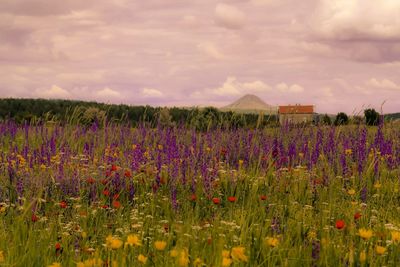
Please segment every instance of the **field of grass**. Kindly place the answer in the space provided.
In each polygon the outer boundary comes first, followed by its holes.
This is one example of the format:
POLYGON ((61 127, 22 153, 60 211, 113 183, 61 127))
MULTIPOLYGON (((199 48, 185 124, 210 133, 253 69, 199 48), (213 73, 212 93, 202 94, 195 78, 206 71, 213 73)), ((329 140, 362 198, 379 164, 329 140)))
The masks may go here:
POLYGON ((259 130, 216 130, 201 132, 180 128, 131 128, 111 124, 104 128, 63 125, 22 126, 9 122, 2 122, 0 129, 0 266, 345 266, 398 266, 400 262, 400 170, 400 129, 385 125, 373 128, 361 126, 333 127, 282 128, 259 130))

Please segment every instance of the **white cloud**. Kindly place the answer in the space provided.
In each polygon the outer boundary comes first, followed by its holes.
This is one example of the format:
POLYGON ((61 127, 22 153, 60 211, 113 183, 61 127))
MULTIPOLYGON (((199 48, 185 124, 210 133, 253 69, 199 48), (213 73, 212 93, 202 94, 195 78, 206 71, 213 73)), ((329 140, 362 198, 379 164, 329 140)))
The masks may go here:
POLYGON ((220 59, 224 58, 224 56, 215 45, 209 42, 204 42, 206 43, 201 43, 197 45, 197 48, 204 53, 212 58, 216 59, 220 59))
POLYGON ((36 95, 40 97, 51 98, 68 98, 70 97, 70 93, 66 90, 58 86, 54 85, 49 89, 41 90, 42 89, 37 89, 36 91, 36 95))
POLYGON ((109 98, 109 97, 113 98, 117 98, 121 96, 121 94, 117 91, 111 89, 107 87, 101 90, 96 92, 96 95, 100 97, 109 98))
POLYGON ((237 29, 241 28, 244 24, 245 22, 245 18, 246 18, 244 13, 236 7, 231 5, 220 3, 216 6, 215 11, 215 20, 218 25, 231 29, 237 29))
POLYGON ((143 88, 142 91, 142 95, 146 97, 159 97, 163 96, 163 93, 160 91, 155 89, 149 88, 143 88))
POLYGON ((376 78, 372 78, 366 82, 366 85, 378 89, 385 89, 396 90, 400 90, 400 85, 399 85, 392 81, 387 79, 377 80, 376 78))
POLYGON ((285 93, 289 92, 290 93, 299 93, 304 91, 304 88, 301 86, 297 84, 293 84, 289 86, 288 84, 284 83, 280 83, 275 86, 276 88, 277 89, 282 92, 285 93))
POLYGON ((373 0, 321 0, 312 19, 312 25, 315 31, 321 36, 328 39, 341 40, 353 40, 357 41, 362 40, 373 40, 377 41, 388 40, 400 40, 400 18, 399 20, 400 1, 396 0, 382 0, 378 2, 373 0))
POLYGON ((280 4, 283 4, 281 3, 285 0, 251 0, 250 3, 255 6, 266 6, 270 7, 272 6, 276 6, 280 4))
POLYGON ((260 93, 268 91, 271 89, 270 86, 261 81, 257 80, 258 81, 242 83, 237 80, 236 77, 230 76, 232 77, 228 77, 222 86, 212 90, 213 93, 220 96, 225 96, 238 95, 250 93, 260 93))

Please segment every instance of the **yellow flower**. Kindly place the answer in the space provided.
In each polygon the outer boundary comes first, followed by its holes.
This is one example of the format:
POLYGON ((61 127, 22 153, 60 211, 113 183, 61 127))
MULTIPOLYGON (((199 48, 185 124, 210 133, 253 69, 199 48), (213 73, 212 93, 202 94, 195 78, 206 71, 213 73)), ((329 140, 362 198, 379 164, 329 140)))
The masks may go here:
POLYGON ((178 265, 182 267, 184 267, 188 266, 190 261, 189 258, 188 253, 186 249, 182 249, 184 250, 181 250, 180 255, 178 261, 178 265))
POLYGON ((245 254, 245 248, 243 247, 233 247, 231 251, 231 254, 232 258, 236 261, 241 261, 246 262, 248 261, 248 257, 245 254))
POLYGON ((139 254, 138 257, 138 261, 143 264, 146 264, 147 260, 147 257, 142 254, 139 254))
POLYGON ((232 260, 229 258, 223 257, 222 262, 222 266, 224 267, 228 267, 232 264, 232 260))
POLYGON ((200 258, 196 258, 193 263, 193 264, 195 267, 199 267, 204 265, 204 263, 200 258))
POLYGON ((308 234, 308 238, 309 240, 313 240, 316 239, 317 235, 315 231, 309 231, 308 234))
POLYGON ((371 238, 373 234, 373 231, 369 229, 366 229, 363 228, 359 229, 359 236, 364 239, 367 240, 371 238))
POLYGON ((365 251, 362 251, 359 256, 360 263, 361 261, 362 263, 366 261, 367 255, 365 251))
POLYGON ((0 213, 4 213, 6 210, 6 206, 0 206, 0 213))
POLYGON ((136 235, 130 234, 132 235, 128 235, 126 243, 127 244, 131 246, 140 246, 142 245, 140 239, 139 241, 139 237, 136 235))
POLYGON ((355 195, 356 191, 353 189, 349 189, 347 192, 348 194, 352 196, 353 195, 355 195))
POLYGON ((271 237, 267 237, 265 240, 265 244, 271 247, 275 247, 279 244, 279 240, 277 238, 271 237))
POLYGON ((177 249, 176 250, 175 248, 170 251, 170 256, 175 258, 176 257, 177 257, 179 253, 177 249))
POLYGON ((53 262, 52 264, 48 265, 48 267, 61 267, 61 264, 57 262, 53 262))
POLYGON ((346 149, 345 152, 346 155, 351 155, 352 153, 352 149, 346 149))
POLYGON ((398 231, 393 231, 391 232, 392 240, 393 242, 397 242, 400 241, 400 232, 398 231))
POLYGON ((121 247, 123 243, 121 240, 110 235, 106 238, 106 246, 112 249, 117 249, 121 247))
POLYGON ((374 188, 378 189, 381 188, 381 184, 378 182, 374 184, 374 188))
POLYGON ((383 255, 385 253, 386 249, 385 247, 377 245, 375 251, 376 249, 376 253, 379 255, 383 255))
POLYGON ((5 260, 4 256, 4 252, 2 251, 0 251, 0 263, 4 262, 5 260))
POLYGON ((156 249, 156 250, 163 251, 165 248, 167 244, 165 241, 155 241, 154 245, 156 249))
POLYGON ((83 231, 81 234, 82 238, 86 238, 87 237, 87 233, 83 231))
POLYGON ((229 250, 222 250, 222 256, 225 258, 230 258, 230 254, 229 250))
POLYGON ((85 267, 85 264, 82 262, 77 262, 76 267, 85 267))

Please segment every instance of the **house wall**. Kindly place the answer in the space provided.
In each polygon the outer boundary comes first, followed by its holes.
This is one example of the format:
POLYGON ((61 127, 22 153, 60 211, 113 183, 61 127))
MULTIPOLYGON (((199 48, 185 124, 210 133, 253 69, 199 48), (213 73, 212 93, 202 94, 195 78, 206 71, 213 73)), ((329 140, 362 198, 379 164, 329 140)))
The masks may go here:
POLYGON ((279 114, 279 118, 280 124, 282 124, 286 122, 298 124, 296 123, 303 123, 312 122, 313 120, 313 114, 279 114))

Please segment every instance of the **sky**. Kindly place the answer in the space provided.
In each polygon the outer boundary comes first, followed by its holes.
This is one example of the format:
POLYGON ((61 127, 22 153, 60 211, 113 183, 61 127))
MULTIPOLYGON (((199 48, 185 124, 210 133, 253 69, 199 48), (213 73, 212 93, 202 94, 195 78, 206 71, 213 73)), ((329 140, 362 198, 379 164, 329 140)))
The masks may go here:
POLYGON ((119 104, 165 106, 224 106, 246 94, 255 94, 271 105, 302 104, 314 104, 317 112, 335 113, 342 111, 352 114, 359 114, 366 108, 374 108, 385 113, 400 112, 400 0, 235 0, 224 1, 198 0, 65 0, 61 1, 41 0, 0 0, 0 97, 77 99, 119 104))

